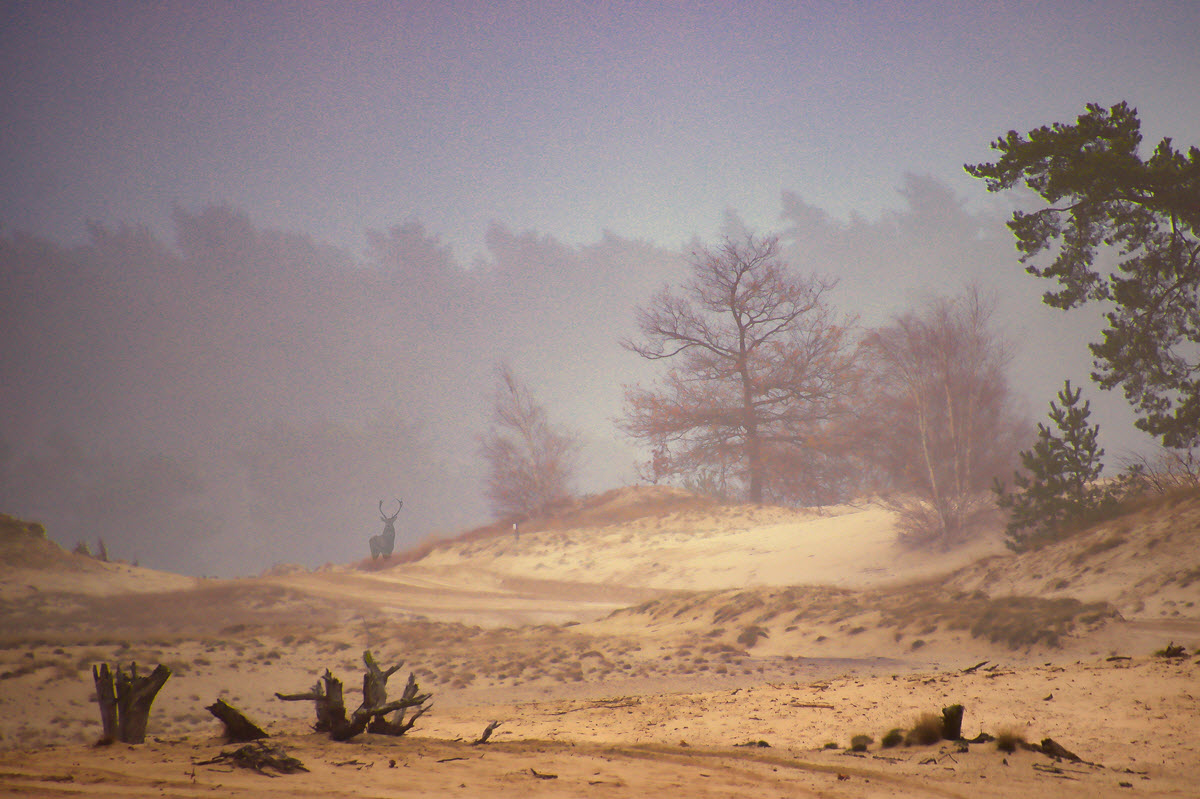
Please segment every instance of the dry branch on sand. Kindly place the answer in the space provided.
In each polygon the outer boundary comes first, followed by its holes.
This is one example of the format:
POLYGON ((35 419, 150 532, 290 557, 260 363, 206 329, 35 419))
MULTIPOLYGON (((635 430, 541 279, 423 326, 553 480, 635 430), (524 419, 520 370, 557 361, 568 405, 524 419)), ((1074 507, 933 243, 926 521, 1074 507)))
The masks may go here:
POLYGON ((486 726, 479 738, 478 738, 470 744, 474 746, 485 744, 493 733, 502 723, 500 720, 494 720, 486 726))
POLYGON ((248 720, 244 714, 221 699, 219 699, 213 704, 205 708, 224 724, 226 739, 230 742, 249 742, 269 737, 269 735, 254 723, 248 720))
POLYGON ((215 757, 208 760, 195 762, 195 765, 212 765, 220 763, 253 770, 268 776, 275 776, 268 773, 268 768, 285 775, 308 770, 301 761, 288 755, 283 748, 258 741, 241 747, 235 750, 223 752, 215 757))

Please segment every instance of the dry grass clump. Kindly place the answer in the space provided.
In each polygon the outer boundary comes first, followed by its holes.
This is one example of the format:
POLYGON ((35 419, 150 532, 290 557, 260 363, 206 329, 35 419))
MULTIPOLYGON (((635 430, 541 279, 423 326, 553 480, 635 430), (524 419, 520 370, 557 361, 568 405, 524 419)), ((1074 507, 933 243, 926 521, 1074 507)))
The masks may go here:
POLYGON ((1098 540, 1077 553, 1071 559, 1072 565, 1078 566, 1090 559, 1102 553, 1119 547, 1127 543, 1127 538, 1119 533, 1105 538, 1098 540))
MULTIPOLYGON (((924 645, 935 631, 965 631, 974 637, 1015 649, 1042 646, 1056 648, 1079 628, 1093 628, 1118 615, 1114 607, 1105 602, 1085 603, 1071 597, 1046 598, 1029 596, 992 597, 982 592, 948 592, 944 582, 921 582, 894 588, 858 591, 816 586, 690 593, 652 600, 636 607, 615 611, 611 617, 640 616, 706 629, 709 636, 717 636, 721 624, 738 633, 730 638, 749 649, 763 637, 765 620, 780 618, 786 630, 837 624, 842 635, 857 635, 877 627, 893 627, 898 635, 909 633, 917 637, 909 647, 914 650, 924 645)), ((1103 549, 1115 547, 1119 535, 1104 539, 1103 549)))
POLYGON ((882 608, 882 625, 903 628, 912 628, 924 634, 944 625, 947 630, 967 630, 974 637, 1005 645, 1012 649, 1042 645, 1055 647, 1079 625, 1094 625, 1117 615, 1115 608, 1104 602, 1084 603, 1072 597, 1046 598, 1022 596, 990 597, 981 592, 947 594, 941 584, 924 583, 907 586, 904 590, 880 595, 874 605, 882 608))
POLYGON ((765 607, 765 600, 759 592, 745 591, 734 595, 729 602, 714 612, 713 617, 713 624, 721 624, 739 617, 752 610, 765 607))
POLYGON ((904 743, 906 739, 906 731, 901 728, 893 728, 886 733, 880 741, 882 748, 894 748, 904 743))
POLYGON ((995 742, 997 750, 1007 753, 1014 753, 1018 747, 1022 747, 1027 743, 1023 733, 1012 726, 1000 728, 995 735, 995 742))
POLYGON ((943 717, 930 713, 925 713, 918 717, 906 735, 905 740, 906 745, 932 745, 942 740, 944 731, 943 717))

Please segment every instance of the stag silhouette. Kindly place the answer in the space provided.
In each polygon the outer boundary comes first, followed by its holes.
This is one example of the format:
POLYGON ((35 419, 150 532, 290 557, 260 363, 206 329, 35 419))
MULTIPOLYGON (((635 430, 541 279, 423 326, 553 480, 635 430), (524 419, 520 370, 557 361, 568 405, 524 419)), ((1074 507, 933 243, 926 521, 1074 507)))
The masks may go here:
POLYGON ((372 560, 379 557, 389 558, 394 549, 395 537, 395 521, 403 506, 403 501, 397 498, 398 505, 396 513, 389 517, 384 511, 382 505, 382 500, 379 501, 379 510, 381 518, 385 525, 383 532, 370 538, 369 542, 372 560))

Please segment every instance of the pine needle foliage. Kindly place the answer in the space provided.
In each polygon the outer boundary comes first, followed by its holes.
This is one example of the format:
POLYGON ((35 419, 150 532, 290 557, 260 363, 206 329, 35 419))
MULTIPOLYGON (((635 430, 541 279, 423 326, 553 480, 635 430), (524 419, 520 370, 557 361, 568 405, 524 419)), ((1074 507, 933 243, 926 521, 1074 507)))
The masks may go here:
POLYGON ((1039 423, 1037 438, 1032 449, 1019 453, 1023 471, 1014 472, 1013 480, 1016 490, 1010 492, 998 479, 994 485, 998 505, 1009 512, 1006 546, 1017 552, 1038 548, 1056 539, 1072 526, 1095 516, 1114 502, 1111 493, 1096 483, 1103 469, 1103 450, 1098 444, 1099 424, 1089 425, 1090 401, 1081 401, 1082 389, 1072 389, 1069 379, 1050 406, 1049 418, 1053 425, 1039 423))

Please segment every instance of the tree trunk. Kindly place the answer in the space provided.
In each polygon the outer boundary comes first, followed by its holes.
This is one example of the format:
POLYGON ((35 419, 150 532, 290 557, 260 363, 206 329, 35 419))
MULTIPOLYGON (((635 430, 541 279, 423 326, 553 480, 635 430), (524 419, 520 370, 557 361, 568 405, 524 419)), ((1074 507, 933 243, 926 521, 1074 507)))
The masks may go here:
POLYGON ((383 715, 375 715, 368 729, 371 732, 394 736, 401 736, 408 732, 422 715, 432 707, 426 704, 432 695, 419 693, 419 688, 415 680, 415 675, 411 671, 401 698, 382 706, 388 708, 388 712, 395 712, 390 720, 383 715), (409 719, 405 719, 407 709, 413 707, 417 710, 409 719))
POLYGON ((117 726, 117 703, 114 686, 113 678, 107 662, 98 667, 94 665, 92 669, 96 689, 102 724, 102 734, 101 743, 108 744, 116 740, 117 726))
POLYGON ((99 669, 93 666, 93 673, 101 715, 104 742, 120 741, 124 743, 139 744, 144 742, 152 703, 171 673, 167 666, 160 664, 147 676, 138 677, 136 663, 132 663, 128 676, 118 665, 114 673, 105 662, 99 669))
POLYGON ((953 704, 942 709, 943 723, 943 738, 947 740, 958 740, 962 737, 961 733, 964 710, 964 706, 960 704, 953 704))

